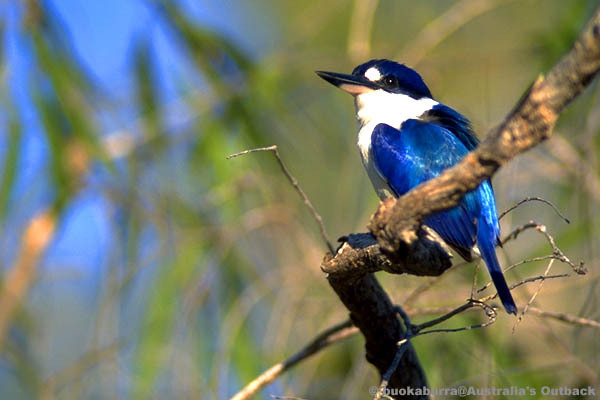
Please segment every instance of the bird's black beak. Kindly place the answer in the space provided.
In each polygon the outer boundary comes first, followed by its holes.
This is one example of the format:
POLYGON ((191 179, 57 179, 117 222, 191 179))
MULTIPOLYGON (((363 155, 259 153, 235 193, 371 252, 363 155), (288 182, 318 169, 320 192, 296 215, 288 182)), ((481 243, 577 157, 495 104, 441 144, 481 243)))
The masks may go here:
POLYGON ((363 77, 352 75, 332 72, 320 71, 315 71, 319 76, 328 82, 354 96, 378 89, 378 86, 374 83, 363 77))

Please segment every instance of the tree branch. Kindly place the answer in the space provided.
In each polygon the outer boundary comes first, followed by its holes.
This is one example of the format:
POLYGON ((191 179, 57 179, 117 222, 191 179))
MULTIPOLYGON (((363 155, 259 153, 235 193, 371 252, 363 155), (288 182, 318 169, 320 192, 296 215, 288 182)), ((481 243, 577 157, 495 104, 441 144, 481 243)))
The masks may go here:
POLYGON ((288 359, 271 367, 249 383, 240 391, 229 400, 245 400, 254 396, 260 389, 273 381, 284 372, 298 363, 316 353, 326 346, 343 340, 355 334, 358 330, 353 326, 351 320, 346 320, 327 329, 318 335, 306 346, 288 359))
POLYGON ((380 203, 379 208, 370 221, 369 228, 385 252, 394 253, 405 243, 413 243, 417 238, 417 232, 424 218, 429 215, 456 206, 466 193, 477 188, 481 182, 491 177, 503 165, 516 156, 550 137, 552 129, 560 112, 590 83, 600 68, 600 10, 596 10, 573 47, 545 77, 539 76, 504 122, 490 133, 477 149, 468 154, 459 164, 443 173, 435 179, 425 182, 404 196, 397 199, 389 198, 380 203))
POLYGON ((542 310, 538 308, 534 307, 529 307, 529 312, 541 317, 545 317, 564 322, 569 324, 589 327, 600 328, 600 322, 593 320, 585 318, 579 317, 564 313, 559 313, 550 311, 542 310))
POLYGON ((355 326, 359 328, 365 338, 366 359, 375 366, 391 387, 420 387, 427 386, 426 377, 418 361, 416 353, 411 343, 406 343, 401 347, 402 352, 398 357, 398 341, 405 337, 407 332, 396 315, 397 310, 372 273, 381 270, 396 274, 407 273, 418 275, 439 275, 451 266, 451 257, 444 247, 424 230, 419 230, 418 234, 422 239, 403 247, 402 251, 397 253, 392 262, 383 254, 371 235, 367 234, 357 234, 349 236, 333 257, 327 253, 320 269, 329 274, 327 280, 350 313, 350 318, 355 326), (390 372, 390 365, 397 366, 390 372))

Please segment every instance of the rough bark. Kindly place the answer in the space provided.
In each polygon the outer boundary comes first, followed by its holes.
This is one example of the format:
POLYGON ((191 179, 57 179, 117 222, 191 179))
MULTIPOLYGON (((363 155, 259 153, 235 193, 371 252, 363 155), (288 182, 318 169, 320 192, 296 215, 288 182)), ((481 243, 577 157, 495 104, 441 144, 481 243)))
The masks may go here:
MULTIPOLYGON (((395 253, 394 262, 381 253, 379 246, 371 234, 351 234, 333 258, 329 253, 325 258, 321 267, 323 271, 328 273, 328 281, 350 313, 350 317, 354 325, 358 327, 366 340, 366 358, 383 375, 390 365, 398 348, 397 343, 407 332, 401 323, 393 304, 372 273, 381 270, 396 274, 407 273, 417 275, 438 276, 452 265, 450 255, 439 242, 435 241, 423 231, 419 231, 420 240, 414 242, 395 253)), ((426 376, 418 361, 414 347, 409 343, 397 369, 391 377, 389 387, 394 388, 427 386, 426 376)))

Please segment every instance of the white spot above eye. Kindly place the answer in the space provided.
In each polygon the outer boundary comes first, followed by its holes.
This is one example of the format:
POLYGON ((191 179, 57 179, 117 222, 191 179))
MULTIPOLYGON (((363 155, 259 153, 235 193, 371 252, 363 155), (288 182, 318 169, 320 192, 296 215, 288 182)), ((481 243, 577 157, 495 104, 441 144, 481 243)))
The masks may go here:
POLYGON ((364 76, 369 80, 375 82, 373 81, 377 81, 381 79, 381 75, 380 71, 376 68, 375 67, 371 67, 365 72, 364 76))

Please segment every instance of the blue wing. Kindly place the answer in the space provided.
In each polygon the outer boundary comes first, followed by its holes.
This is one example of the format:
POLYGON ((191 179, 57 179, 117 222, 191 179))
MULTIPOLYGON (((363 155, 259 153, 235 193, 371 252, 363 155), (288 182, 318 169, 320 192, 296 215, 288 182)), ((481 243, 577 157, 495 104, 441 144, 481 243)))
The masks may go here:
POLYGON ((448 130, 470 151, 474 149, 478 146, 479 142, 473 131, 469 120, 462 115, 451 108, 443 104, 437 104, 421 116, 420 119, 427 122, 432 122, 448 130))
MULTIPOLYGON (((421 183, 437 176, 444 170, 455 165, 477 144, 467 136, 457 135, 445 126, 430 122, 412 119, 403 123, 400 130, 385 124, 379 124, 374 128, 371 138, 371 152, 377 170, 397 196, 401 196, 421 183)), ((510 313, 516 314, 517 309, 495 254, 495 245, 498 239, 499 228, 493 191, 489 181, 484 181, 477 189, 466 194, 458 206, 448 210, 434 214, 426 218, 424 222, 433 229, 465 258, 470 260, 470 249, 477 243, 505 309, 510 313)))
MULTIPOLYGON (((399 130, 385 124, 378 124, 372 133, 371 149, 376 167, 396 195, 400 196, 422 183, 437 176, 444 170, 454 165, 468 153, 467 147, 449 130, 437 124, 416 120, 407 120, 399 130)), ((446 242, 455 247, 466 259, 475 243, 477 234, 476 221, 481 208, 478 189, 467 194, 460 205, 454 208, 428 217, 424 222, 437 232, 446 242)), ((488 187, 493 204, 493 195, 488 181, 483 184, 488 187)))

